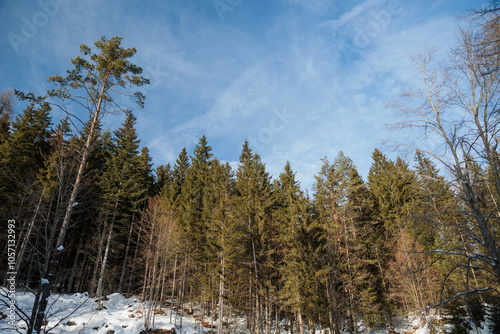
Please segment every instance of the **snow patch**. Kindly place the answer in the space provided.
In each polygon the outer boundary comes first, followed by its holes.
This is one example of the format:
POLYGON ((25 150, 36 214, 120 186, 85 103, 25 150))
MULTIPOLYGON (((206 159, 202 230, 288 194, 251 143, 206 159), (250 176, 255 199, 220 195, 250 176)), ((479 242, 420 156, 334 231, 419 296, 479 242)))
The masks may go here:
MULTIPOLYGON (((50 307, 46 312, 49 322, 46 328, 56 327, 50 332, 56 334, 70 333, 93 334, 103 334, 112 331, 116 334, 138 333, 144 329, 144 322, 145 306, 136 295, 126 299, 122 294, 116 293, 106 296, 103 301, 103 310, 96 310, 97 299, 89 297, 88 293, 76 293, 71 295, 50 295, 49 300, 50 307)), ((170 315, 171 309, 164 306, 155 316, 155 328, 170 330, 175 327, 176 333, 203 334, 217 330, 203 327, 201 321, 195 319, 193 315, 183 317, 182 322, 183 326, 180 330, 180 314, 173 310, 172 317, 172 322, 170 322, 170 315)), ((427 316, 425 320, 416 315, 395 317, 394 321, 396 333, 430 334, 431 330, 429 323, 436 318, 432 315, 427 316)), ((0 334, 13 334, 26 331, 26 323, 17 317, 13 323, 16 327, 12 326, 10 318, 0 319, 0 334)), ((19 289, 16 293, 16 304, 28 315, 34 303, 34 295, 19 289)), ((235 332, 245 334, 251 333, 245 327, 246 322, 244 318, 236 318, 237 328, 232 328, 235 332)), ((360 329, 366 333, 375 334, 387 334, 389 329, 373 329, 365 328, 363 324, 359 323, 360 329)), ((0 287, 0 306, 3 300, 8 303, 8 289, 0 287)), ((487 324, 483 324, 483 330, 470 330, 470 334, 488 334, 487 324)), ((211 319, 201 319, 209 323, 211 319)), ((286 320, 282 320, 282 325, 286 324, 286 320)))
MULTIPOLYGON (((96 311, 97 299, 89 297, 88 293, 76 293, 69 295, 50 295, 49 300, 49 307, 46 312, 48 320, 47 329, 56 326, 50 333, 58 334, 69 333, 94 334, 103 334, 112 331, 116 334, 132 333, 137 334, 144 329, 144 322, 145 306, 137 295, 127 298, 118 293, 107 295, 103 301, 104 308, 96 311)), ((176 333, 191 333, 204 334, 212 330, 203 327, 200 321, 195 320, 194 316, 184 316, 182 320, 182 332, 179 328, 181 315, 174 310, 172 314, 172 322, 170 322, 170 308, 162 307, 160 312, 156 314, 154 323, 156 329, 163 329, 170 330, 175 328, 176 333)), ((17 315, 14 324, 18 330, 10 324, 11 318, 0 319, 0 334, 15 334, 26 331, 26 324, 17 315)), ((30 315, 34 300, 33 294, 22 292, 25 290, 19 290, 16 294, 16 303, 26 313, 30 315)), ((10 302, 7 298, 7 289, 0 287, 0 306, 3 300, 10 302)), ((240 322, 237 329, 239 333, 248 333, 240 322)))

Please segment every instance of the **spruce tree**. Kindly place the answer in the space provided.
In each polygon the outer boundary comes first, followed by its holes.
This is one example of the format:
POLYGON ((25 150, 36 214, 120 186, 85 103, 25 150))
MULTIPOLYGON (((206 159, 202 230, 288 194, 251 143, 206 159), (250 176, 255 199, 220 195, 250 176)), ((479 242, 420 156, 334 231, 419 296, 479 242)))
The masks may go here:
POLYGON ((143 182, 141 187, 144 187, 146 197, 150 197, 153 196, 155 192, 155 179, 152 170, 153 163, 152 162, 152 158, 150 155, 148 147, 144 146, 141 149, 138 166, 138 174, 140 182, 143 182))
POLYGON ((13 90, 8 90, 0 93, 0 145, 6 141, 10 130, 11 117, 14 111, 14 97, 13 90))
POLYGON ((64 202, 69 184, 68 180, 72 174, 71 163, 74 157, 70 152, 65 136, 69 133, 69 125, 64 118, 56 127, 48 142, 50 149, 44 158, 43 165, 38 170, 35 176, 35 180, 29 181, 29 174, 24 175, 26 182, 31 182, 30 186, 23 191, 22 187, 17 190, 21 195, 26 189, 33 202, 32 204, 22 203, 21 208, 28 209, 28 215, 23 217, 24 224, 20 230, 18 247, 17 252, 18 260, 16 264, 17 279, 30 285, 32 280, 36 281, 45 272, 53 242, 54 236, 63 214, 64 202), (31 244, 31 249, 27 247, 31 244))
POLYGON ((369 251, 370 246, 367 242, 369 236, 372 232, 371 209, 368 199, 368 192, 351 159, 339 152, 334 161, 330 163, 327 158, 323 159, 323 165, 320 172, 316 177, 314 200, 318 213, 318 219, 323 229, 325 238, 323 272, 328 297, 330 326, 334 326, 336 331, 340 331, 342 322, 348 325, 348 331, 357 331, 357 318, 361 317, 372 322, 376 314, 371 306, 374 302, 373 282, 370 273, 371 255, 369 251))
MULTIPOLYGON (((190 167, 190 163, 188 155, 185 147, 183 147, 174 165, 172 173, 172 182, 171 186, 166 189, 167 193, 167 197, 170 199, 171 203, 177 203, 182 192, 182 190, 185 185, 186 180, 190 167)), ((182 203, 178 203, 180 207, 182 203)))
POLYGON ((129 223, 130 218, 134 210, 140 209, 140 204, 144 202, 148 191, 148 183, 151 184, 150 175, 150 165, 147 156, 142 158, 139 152, 139 145, 140 141, 137 136, 135 128, 136 117, 129 111, 125 120, 121 127, 114 133, 114 143, 112 152, 106 163, 100 182, 103 195, 103 207, 110 216, 120 211, 119 215, 125 215, 125 217, 116 217, 118 221, 123 220, 129 223))
POLYGON ((357 332, 357 319, 360 318, 364 320, 366 324, 371 325, 375 324, 379 315, 373 306, 376 302, 376 292, 374 288, 374 280, 370 269, 373 262, 370 251, 370 245, 368 241, 373 231, 372 226, 372 208, 369 199, 370 199, 369 190, 354 165, 350 160, 346 166, 347 170, 345 190, 346 201, 342 208, 343 235, 344 247, 341 253, 343 259, 342 264, 344 281, 346 282, 346 289, 349 312, 349 324, 350 330, 357 332))
POLYGON ((32 103, 25 109, 21 115, 18 115, 11 125, 11 133, 2 158, 5 162, 7 167, 16 168, 19 173, 33 176, 43 164, 46 155, 49 151, 49 141, 52 131, 50 128, 51 124, 51 118, 49 115, 51 109, 48 103, 43 102, 39 105, 32 103))
POLYGON ((234 183, 234 176, 229 164, 223 164, 214 158, 211 165, 209 182, 207 185, 203 215, 207 225, 206 233, 207 239, 206 249, 207 259, 206 265, 209 269, 209 275, 216 277, 218 284, 213 286, 214 292, 218 302, 218 312, 216 317, 218 321, 218 333, 222 333, 224 329, 223 319, 226 309, 226 305, 237 308, 239 304, 237 295, 241 272, 240 262, 243 257, 243 249, 242 244, 243 236, 236 223, 233 205, 234 183))
POLYGON ((17 116, 11 125, 11 132, 6 135, 6 141, 0 144, 0 212, 6 216, 1 219, 15 219, 24 223, 30 219, 24 215, 29 212, 34 210, 42 193, 42 189, 35 189, 35 182, 40 169, 44 167, 44 160, 51 153, 50 138, 53 132, 51 128, 50 106, 45 101, 38 104, 32 103, 25 108, 22 113, 17 116))
POLYGON ((316 281, 314 277, 315 270, 314 265, 314 250, 309 247, 311 243, 307 232, 310 222, 310 215, 307 201, 302 191, 289 162, 287 162, 283 171, 279 176, 274 194, 276 205, 275 213, 277 222, 277 240, 276 244, 279 248, 279 261, 277 265, 280 276, 280 284, 278 294, 282 304, 282 308, 290 317, 296 315, 300 333, 304 333, 305 317, 317 320, 316 309, 311 307, 311 302, 317 301, 316 281))
POLYGON ((338 217, 336 199, 334 196, 333 184, 330 179, 333 174, 333 167, 325 156, 319 174, 314 176, 316 180, 313 186, 314 194, 314 205, 316 209, 316 219, 321 231, 322 236, 324 243, 320 254, 322 267, 319 273, 321 281, 325 288, 325 293, 327 300, 326 308, 328 313, 328 327, 338 333, 341 325, 341 312, 339 291, 341 290, 339 279, 338 265, 338 261, 340 257, 339 237, 340 229, 337 223, 338 217))
MULTIPOLYGON (((131 226, 153 188, 150 159, 146 149, 139 154, 139 140, 136 133, 135 126, 136 119, 132 112, 127 111, 127 116, 123 124, 114 134, 114 143, 112 152, 105 164, 104 172, 100 179, 100 184, 102 192, 102 201, 101 208, 104 218, 104 228, 108 233, 107 250, 111 247, 115 249, 115 253, 121 253, 120 258, 127 262, 128 247, 120 249, 124 245, 130 246, 130 236, 131 226)), ((102 267, 102 274, 107 264, 109 251, 105 251, 102 267)), ((100 293, 102 293, 102 282, 98 287, 100 293)), ((123 284, 123 274, 119 285, 123 284)), ((122 262, 123 268, 126 266, 122 262)))
POLYGON ((207 225, 207 215, 204 214, 205 210, 204 206, 207 204, 208 189, 210 180, 211 167, 213 162, 211 148, 208 144, 206 137, 203 135, 194 149, 189 168, 185 169, 188 165, 188 160, 184 149, 180 154, 178 162, 174 168, 173 184, 169 195, 178 210, 176 216, 184 236, 187 241, 190 252, 190 260, 193 265, 196 273, 189 275, 189 282, 192 288, 191 292, 201 295, 205 300, 212 296, 208 294, 214 290, 210 289, 211 279, 207 273, 207 263, 209 263, 211 254, 207 253, 207 237, 206 233, 207 225))
POLYGON ((255 293, 251 298, 248 307, 252 310, 249 323, 252 330, 263 331, 263 322, 261 318, 262 307, 261 294, 263 287, 269 283, 271 272, 270 259, 271 261, 270 233, 272 229, 270 225, 270 211, 272 204, 271 184, 269 175, 266 171, 259 155, 253 152, 246 140, 239 159, 240 164, 236 173, 236 183, 235 206, 237 214, 238 223, 245 232, 246 236, 245 245, 247 258, 245 262, 250 265, 246 268, 251 276, 252 288, 255 293))
POLYGON ((391 260, 393 254, 391 244, 394 242, 393 233, 395 233, 394 226, 394 215, 390 205, 391 201, 390 197, 392 186, 390 177, 395 168, 393 162, 388 160, 379 150, 375 149, 372 155, 373 162, 369 171, 368 180, 373 209, 374 227, 373 233, 369 240, 369 244, 372 250, 372 258, 374 262, 371 269, 376 278, 377 302, 381 307, 380 311, 385 312, 387 316, 392 317, 392 306, 389 301, 389 296, 388 266, 391 260))
POLYGON ((156 173, 156 179, 154 191, 155 195, 158 195, 167 189, 171 188, 172 182, 172 169, 170 163, 167 163, 167 165, 161 165, 157 167, 155 171, 156 173))
MULTIPOLYGON (((212 164, 212 149, 208 144, 204 134, 195 147, 189 168, 186 174, 185 168, 187 164, 187 160, 182 152, 179 158, 182 159, 176 167, 174 174, 174 192, 180 190, 182 198, 182 212, 181 227, 185 230, 186 234, 191 240, 196 256, 203 256, 202 251, 205 240, 205 223, 202 216, 204 201, 204 197, 206 194, 207 183, 210 178, 210 168, 212 164)), ((174 197, 179 195, 174 193, 174 197)))
POLYGON ((415 156, 418 187, 416 211, 413 215, 412 224, 408 225, 408 229, 413 236, 416 242, 423 247, 423 250, 429 251, 437 248, 439 227, 447 219, 446 212, 449 211, 449 201, 454 199, 451 192, 447 187, 444 177, 440 176, 438 171, 434 163, 429 158, 424 156, 422 152, 418 151, 415 156))
POLYGON ((373 208, 374 229, 372 236, 368 239, 373 252, 372 258, 374 262, 372 269, 377 278, 377 302, 381 306, 380 311, 390 320, 389 324, 392 328, 392 318, 401 305, 401 301, 395 291, 394 281, 391 279, 392 275, 389 269, 394 267, 397 251, 396 245, 400 234, 400 229, 406 218, 411 213, 416 195, 415 186, 415 173, 409 169, 408 164, 399 158, 394 162, 388 159, 379 150, 375 149, 372 156, 373 162, 369 172, 368 181, 373 208))

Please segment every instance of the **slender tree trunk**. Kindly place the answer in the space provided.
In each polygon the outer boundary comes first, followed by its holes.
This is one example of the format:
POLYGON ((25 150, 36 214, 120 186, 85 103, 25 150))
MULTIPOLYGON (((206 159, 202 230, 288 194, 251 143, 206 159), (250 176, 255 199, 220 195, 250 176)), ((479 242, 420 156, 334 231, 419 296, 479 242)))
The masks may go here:
POLYGON ((266 295, 267 297, 265 301, 264 300, 265 306, 265 319, 266 325, 265 323, 266 329, 266 333, 269 334, 271 333, 271 309, 270 300, 269 291, 270 290, 266 289, 266 295))
POLYGON ((132 236, 132 231, 134 224, 134 215, 133 215, 131 224, 130 226, 129 235, 127 239, 127 243, 126 248, 125 255, 123 263, 121 275, 118 287, 118 291, 122 293, 122 288, 125 278, 126 271, 127 265, 128 254, 130 245, 130 241, 132 236))
POLYGON ((187 263, 187 255, 186 253, 185 257, 182 282, 182 287, 180 305, 179 310, 181 318, 180 319, 180 328, 182 332, 183 320, 183 310, 184 306, 183 304, 184 300, 185 286, 186 277, 187 263))
MULTIPOLYGON (((211 325, 212 327, 214 326, 213 324, 214 316, 216 312, 216 301, 214 296, 212 293, 210 307, 210 311, 209 313, 211 321, 211 325)), ((209 291, 212 291, 212 284, 210 284, 209 289, 209 291)), ((214 279, 210 280, 213 281, 213 280, 214 279)))
MULTIPOLYGON (((44 300, 45 286, 47 283, 42 280, 41 287, 37 292, 32 311, 32 319, 30 319, 30 325, 27 332, 29 334, 33 331, 40 333, 45 317, 45 313, 48 302, 48 297, 50 294, 44 300), (43 308, 43 314, 40 313, 40 308, 43 308)), ((61 200, 57 200, 56 211, 56 216, 50 225, 48 216, 45 222, 46 224, 46 229, 50 229, 48 238, 46 241, 46 252, 44 255, 43 265, 40 271, 42 273, 49 273, 54 263, 50 261, 52 255, 52 251, 51 247, 54 243, 56 232, 56 228, 58 220, 58 216, 61 200)), ((52 211, 51 210, 54 199, 51 199, 51 203, 48 212, 52 211)), ((51 280, 50 282, 51 286, 54 284, 51 280)), ((55 276, 53 278, 55 281, 55 276)))
POLYGON ((252 288, 252 274, 250 270, 249 275, 249 295, 248 304, 249 312, 247 316, 247 328, 249 325, 251 333, 255 333, 255 323, 254 318, 255 320, 254 311, 253 299, 252 288))
MULTIPOLYGON (((147 308, 146 304, 150 299, 151 291, 150 287, 151 285, 152 275, 152 271, 150 267, 150 259, 148 259, 147 262, 145 271, 144 275, 143 286, 143 291, 142 296, 143 306, 145 321, 145 328, 148 329, 149 322, 148 319, 149 315, 149 311, 147 308)), ((152 250, 148 250, 149 253, 152 250)), ((150 307, 150 302, 149 305, 150 307)))
POLYGON ((152 321, 152 328, 154 328, 155 322, 155 317, 156 313, 155 309, 161 309, 161 287, 162 277, 164 273, 164 265, 162 265, 160 257, 161 257, 162 253, 164 257, 166 257, 161 250, 162 250, 161 245, 162 241, 160 237, 157 242, 156 251, 155 261, 157 269, 155 268, 153 275, 153 283, 156 279, 156 286, 153 285, 154 290, 154 294, 152 300, 154 307, 152 321), (155 273, 158 272, 158 274, 155 273))
POLYGON ((137 236, 135 252, 134 251, 134 256, 131 268, 132 268, 131 274, 130 275, 129 282, 127 290, 127 293, 131 293, 131 288, 134 276, 134 271, 138 254, 139 246, 140 242, 140 238, 142 229, 143 217, 141 217, 141 222, 139 227, 139 231, 137 236))
POLYGON ((335 330, 334 321, 334 315, 332 311, 332 308, 333 302, 331 294, 330 283, 327 283, 326 287, 326 291, 328 304, 328 311, 330 328, 333 332, 335 330))
POLYGON ((315 334, 316 332, 316 326, 312 320, 309 320, 308 325, 309 329, 310 328, 309 330, 311 334, 315 334))
POLYGON ((175 286, 176 280, 177 262, 177 255, 175 255, 174 266, 174 270, 172 286, 172 291, 170 304, 171 308, 170 315, 170 323, 172 323, 172 314, 174 310, 174 300, 175 286))
POLYGON ((252 241, 252 245, 253 255, 254 265, 256 284, 256 319, 255 317, 256 323, 256 332, 257 334, 259 329, 260 330, 262 334, 264 334, 262 321, 261 320, 261 314, 260 299, 259 284, 257 266, 255 247, 255 243, 253 239, 252 241))
POLYGON ((160 301, 160 311, 163 301, 165 300, 165 296, 167 288, 165 282, 166 284, 167 274, 167 269, 168 257, 166 253, 162 256, 164 257, 161 270, 161 278, 160 289, 161 289, 159 301, 160 301))
POLYGON ((67 292, 70 293, 73 291, 73 283, 74 279, 77 269, 80 265, 79 261, 81 250, 81 248, 79 247, 76 253, 73 266, 71 271, 70 276, 68 281, 67 292))
MULTIPOLYGON (((28 273, 26 278, 26 282, 30 282, 31 280, 31 276, 33 264, 33 255, 34 251, 32 248, 29 252, 29 257, 28 255, 29 262, 29 266, 28 273)), ((24 291, 26 292, 28 287, 28 283, 27 285, 26 283, 24 291)))
POLYGON ((221 272, 219 278, 219 300, 218 321, 218 334, 222 334, 223 332, 223 327, 224 305, 224 297, 225 293, 224 288, 224 254, 222 251, 221 258, 221 272))
POLYGON ((54 255, 47 274, 46 280, 42 282, 42 296, 38 307, 35 325, 35 332, 40 333, 43 322, 45 318, 45 314, 48 303, 48 298, 51 294, 61 255, 64 241, 69 225, 72 212, 79 189, 86 163, 92 147, 94 134, 100 117, 101 105, 103 101, 108 79, 110 73, 108 72, 104 79, 97 105, 95 110, 86 142, 83 150, 82 157, 74 185, 68 203, 64 218, 56 245, 54 255))
POLYGON ((98 300, 98 305, 97 309, 100 310, 104 307, 103 306, 102 301, 103 283, 106 267, 109 251, 111 240, 112 233, 114 222, 112 222, 110 228, 108 235, 106 247, 104 256, 101 269, 99 280, 97 288, 97 293, 96 293, 98 300))
POLYGON ((111 240, 112 232, 114 226, 120 194, 120 189, 116 198, 113 210, 113 214, 110 229, 108 235, 106 246, 101 268, 101 271, 97 288, 97 293, 96 293, 99 303, 97 308, 99 311, 103 307, 102 303, 103 283, 107 262, 111 240))
MULTIPOLYGON (((23 237, 23 241, 18 252, 17 253, 17 261, 15 265, 15 269, 14 272, 18 272, 20 268, 28 242, 37 217, 39 212, 39 211, 45 191, 45 188, 44 188, 36 206, 35 212, 28 226, 28 228, 24 236, 23 237)), ((5 281, 3 285, 6 285, 5 281)))
POLYGON ((77 276, 78 277, 75 284, 76 292, 88 291, 90 293, 88 281, 90 268, 91 267, 91 263, 89 254, 85 253, 84 252, 84 257, 82 263, 85 264, 81 267, 83 267, 82 274, 77 276))
POLYGON ((281 332, 281 315, 276 302, 274 306, 274 312, 276 321, 276 325, 275 334, 277 330, 277 333, 280 334, 281 332))
POLYGON ((297 320, 300 334, 304 334, 304 328, 302 314, 300 308, 297 312, 297 320))
POLYGON ((42 290, 40 290, 36 293, 33 306, 32 311, 31 317, 30 318, 28 327, 27 334, 32 334, 33 330, 35 330, 35 322, 37 318, 37 312, 40 300, 42 294, 42 290))
POLYGON ((150 271, 150 267, 151 263, 150 259, 152 250, 153 238, 153 232, 155 228, 154 224, 149 231, 150 235, 149 242, 147 250, 148 250, 147 255, 146 267, 145 267, 142 291, 143 300, 146 301, 147 299, 147 282, 149 281, 150 271))
POLYGON ((97 276, 99 267, 100 265, 102 256, 101 256, 104 243, 105 235, 105 226, 107 223, 107 217, 104 224, 103 232, 99 232, 99 241, 98 250, 96 254, 96 260, 94 264, 94 267, 90 284, 89 292, 92 296, 95 293, 97 276))
POLYGON ((148 278, 145 282, 146 288, 147 293, 143 296, 144 302, 148 302, 147 309, 145 313, 145 328, 150 330, 153 323, 154 325, 154 305, 157 299, 156 282, 157 276, 158 260, 159 254, 158 247, 159 241, 157 239, 154 252, 152 269, 149 274, 148 278))
POLYGON ((354 275, 353 271, 351 267, 351 256, 349 246, 349 235, 348 233, 346 219, 342 219, 344 230, 344 236, 346 253, 347 257, 348 279, 348 287, 347 292, 349 299, 349 303, 350 329, 353 334, 357 334, 357 330, 356 315, 354 309, 354 288, 353 279, 354 275))

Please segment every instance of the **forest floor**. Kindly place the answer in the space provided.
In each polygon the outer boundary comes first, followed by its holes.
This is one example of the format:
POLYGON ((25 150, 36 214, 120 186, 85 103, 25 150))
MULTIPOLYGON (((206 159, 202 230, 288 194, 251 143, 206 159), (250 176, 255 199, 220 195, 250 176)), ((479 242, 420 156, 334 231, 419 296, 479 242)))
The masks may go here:
MULTIPOLYGON (((85 292, 68 295, 52 295, 49 303, 50 307, 48 314, 49 321, 46 327, 52 333, 108 334, 139 333, 144 330, 145 314, 144 304, 140 302, 139 297, 134 296, 127 298, 120 294, 116 293, 107 296, 103 302, 104 308, 97 311, 97 300, 89 297, 85 292)), ((216 324, 207 319, 201 319, 190 309, 186 309, 182 314, 182 331, 180 327, 181 315, 180 311, 174 311, 171 316, 171 309, 164 306, 161 310, 157 310, 154 319, 154 328, 159 330, 154 333, 173 333, 172 328, 178 334, 212 334, 217 332, 216 324)), ((396 326, 394 333, 387 330, 364 330, 360 328, 364 333, 377 334, 397 333, 402 334, 430 334, 429 325, 424 325, 417 317, 403 317, 395 320, 396 326)), ((10 310, 7 306, 9 302, 4 296, 7 290, 1 287, 2 291, 0 295, 0 334, 24 333, 25 324, 17 314, 13 323, 11 317, 10 310)), ((32 294, 16 290, 15 302, 26 314, 30 311, 34 299, 32 294)), ((232 326, 232 333, 249 333, 245 328, 245 319, 236 319, 232 326)), ((471 330, 470 334, 488 334, 487 326, 483 326, 483 330, 471 330)), ((286 333, 282 328, 279 333, 286 333)))

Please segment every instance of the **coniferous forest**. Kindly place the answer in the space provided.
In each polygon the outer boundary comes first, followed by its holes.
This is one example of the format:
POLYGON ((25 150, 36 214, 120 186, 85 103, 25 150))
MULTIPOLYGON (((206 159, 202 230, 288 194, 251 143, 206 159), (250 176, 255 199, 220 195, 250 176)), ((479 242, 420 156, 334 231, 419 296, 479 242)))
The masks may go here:
POLYGON ((367 180, 357 172, 356 163, 342 153, 323 159, 311 193, 303 190, 290 163, 284 165, 281 174, 272 177, 266 170, 266 165, 248 141, 243 144, 237 169, 218 160, 206 136, 201 137, 192 153, 183 148, 175 161, 157 167, 135 131, 135 114, 148 100, 135 89, 148 83, 139 65, 132 62, 136 49, 121 47, 121 37, 103 38, 91 46, 83 45, 66 74, 48 78, 53 87, 43 96, 13 90, 0 93, 0 196, 2 267, 1 283, 7 287, 8 272, 16 272, 16 286, 36 294, 32 312, 27 318, 28 333, 43 331, 48 296, 52 293, 86 292, 101 299, 114 292, 138 296, 155 307, 173 302, 178 308, 196 303, 205 315, 214 319, 219 333, 233 333, 228 315, 234 314, 246 318, 247 329, 253 333, 271 333, 276 323, 288 319, 290 332, 304 334, 305 328, 357 334, 360 320, 370 328, 393 328, 393 317, 403 314, 442 314, 441 322, 453 323, 455 333, 490 319, 492 333, 500 333, 500 162, 499 158, 500 128, 500 25, 496 11, 490 10, 460 32, 460 41, 443 62, 435 60, 431 51, 414 58, 421 85, 396 97, 388 104, 398 116, 391 130, 408 130, 410 158, 390 160, 381 149, 374 150, 367 180), (126 114, 124 122, 115 131, 102 131, 102 121, 118 112, 126 114), (12 220, 16 223, 15 265, 8 268, 9 236, 12 220), (137 110, 122 110, 116 100, 121 93, 137 101, 137 110), (68 115, 56 121, 50 114, 57 108, 68 115), (14 99, 21 99, 24 110, 16 110, 14 99), (439 145, 432 149, 425 143, 428 138, 439 145))

